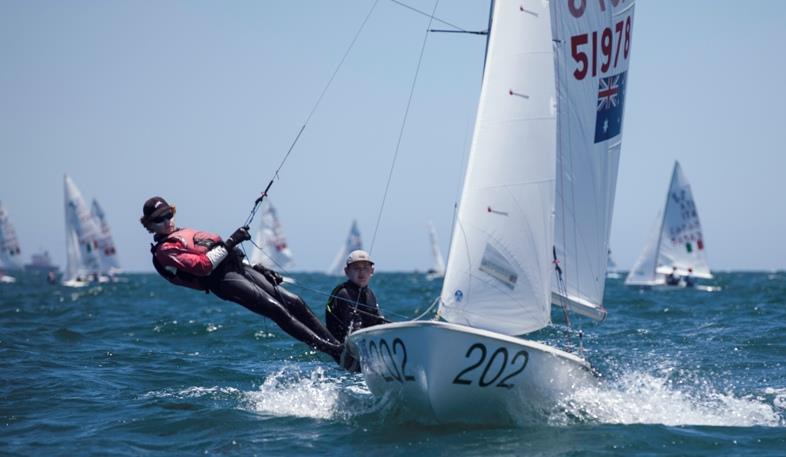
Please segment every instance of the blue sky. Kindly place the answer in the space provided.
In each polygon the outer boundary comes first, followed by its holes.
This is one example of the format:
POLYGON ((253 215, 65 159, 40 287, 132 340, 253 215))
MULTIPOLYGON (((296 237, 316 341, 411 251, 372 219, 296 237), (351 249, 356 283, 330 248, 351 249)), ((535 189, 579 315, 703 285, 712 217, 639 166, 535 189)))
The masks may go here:
MULTIPOLYGON (((178 206, 178 223, 227 235, 242 223, 308 115, 374 0, 234 1, 51 1, 1 0, 0 9, 0 198, 16 227, 25 256, 46 248, 60 265, 64 264, 63 174, 69 174, 87 198, 97 198, 107 213, 125 269, 149 272, 149 236, 138 223, 143 201, 160 194, 178 206)), ((675 158, 691 182, 704 229, 709 260, 713 270, 786 268, 786 200, 782 178, 786 167, 781 138, 786 123, 783 48, 786 43, 786 2, 767 0, 746 3, 718 0, 641 0, 637 1, 621 160, 611 241, 615 260, 624 269, 635 261, 664 197, 675 158)), ((422 41, 427 19, 388 0, 381 0, 271 190, 299 270, 326 269, 356 218, 368 247, 372 237, 422 41)), ((454 204, 459 192, 479 90, 485 39, 475 35, 430 34, 373 254, 382 270, 426 269, 431 265, 426 223, 433 220, 446 253, 454 204)), ((442 0, 436 16, 471 30, 486 28, 488 3, 480 0, 442 0)), ((408 5, 431 11, 432 1, 408 0, 408 5)))

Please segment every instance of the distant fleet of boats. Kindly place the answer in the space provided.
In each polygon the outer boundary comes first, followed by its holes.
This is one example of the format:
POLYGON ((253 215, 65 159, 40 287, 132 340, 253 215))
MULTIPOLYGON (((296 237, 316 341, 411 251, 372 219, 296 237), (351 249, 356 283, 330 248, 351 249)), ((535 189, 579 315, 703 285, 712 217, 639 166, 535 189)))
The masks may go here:
POLYGON ((0 282, 7 283, 15 282, 14 271, 24 271, 46 275, 48 281, 54 283, 60 281, 62 285, 70 287, 83 287, 89 284, 112 281, 121 270, 117 255, 117 251, 105 213, 98 202, 93 199, 92 206, 88 207, 75 183, 69 176, 65 174, 64 181, 65 235, 67 264, 61 279, 57 275, 59 268, 53 264, 47 250, 33 255, 29 264, 22 265, 21 258, 22 251, 14 228, 4 207, 0 204, 0 282))
MULTIPOLYGON (((697 279, 713 279, 706 257, 706 246, 696 204, 688 181, 679 163, 675 162, 664 206, 658 213, 649 237, 640 255, 625 278, 625 285, 636 287, 692 287, 697 279)), ((89 208, 73 179, 66 175, 64 179, 65 230, 67 265, 60 281, 64 286, 83 287, 91 283, 111 281, 121 271, 116 248, 105 212, 96 199, 89 208)), ((16 232, 6 209, 0 201, 0 283, 15 283, 14 271, 23 271, 45 274, 51 282, 58 281, 59 268, 53 264, 48 250, 32 254, 30 263, 23 265, 21 257, 22 252, 16 232)), ((251 263, 261 263, 267 268, 282 271, 290 270, 294 264, 294 256, 288 244, 276 210, 270 200, 265 200, 261 209, 260 223, 254 237, 254 247, 250 257, 251 263)), ((364 247, 357 221, 353 221, 347 236, 325 274, 339 276, 343 274, 344 260, 349 253, 364 247)), ((427 225, 433 265, 425 272, 428 279, 440 279, 445 277, 445 261, 438 243, 436 230, 432 222, 427 225)), ((606 271, 608 279, 616 279, 622 275, 608 250, 606 271)), ((706 290, 715 290, 712 286, 697 286, 706 290)))

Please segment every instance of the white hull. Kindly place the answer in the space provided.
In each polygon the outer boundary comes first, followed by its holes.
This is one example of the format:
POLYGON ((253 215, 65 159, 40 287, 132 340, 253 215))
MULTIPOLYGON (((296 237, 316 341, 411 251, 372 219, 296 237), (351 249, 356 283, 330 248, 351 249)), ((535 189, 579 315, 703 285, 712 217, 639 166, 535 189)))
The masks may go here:
POLYGON ((0 275, 0 283, 13 283, 17 280, 14 277, 5 275, 0 275))
POLYGON ((374 395, 388 399, 420 421, 446 423, 511 423, 533 411, 548 410, 578 386, 594 382, 594 377, 587 362, 576 356, 543 344, 497 333, 439 321, 415 321, 380 325, 357 331, 348 337, 348 347, 358 356, 367 385, 374 395))

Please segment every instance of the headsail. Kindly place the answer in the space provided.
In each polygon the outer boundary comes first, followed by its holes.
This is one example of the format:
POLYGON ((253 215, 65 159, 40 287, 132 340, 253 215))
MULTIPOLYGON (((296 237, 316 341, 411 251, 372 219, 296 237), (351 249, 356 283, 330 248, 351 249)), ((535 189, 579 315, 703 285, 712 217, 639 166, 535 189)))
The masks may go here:
POLYGON ((104 212, 95 198, 92 203, 91 213, 100 231, 98 238, 98 248, 102 274, 112 275, 120 271, 120 267, 115 246, 109 225, 104 212))
POLYGON ((11 270, 16 270, 22 268, 21 259, 21 250, 15 230, 11 222, 7 212, 0 201, 0 268, 11 270))
POLYGON ((553 286, 555 304, 569 307, 576 312, 597 319, 605 318, 603 303, 611 224, 620 153, 634 10, 635 1, 595 2, 552 1, 552 22, 557 79, 558 134, 555 241, 556 259, 561 270, 561 277, 555 272, 553 286))
POLYGON ((268 269, 280 270, 290 268, 293 263, 293 256, 284 235, 282 226, 279 220, 276 209, 272 204, 269 199, 262 201, 260 224, 254 238, 254 244, 261 249, 255 247, 251 256, 252 265, 260 263, 268 269))
POLYGON ((354 250, 363 249, 361 236, 358 228, 357 221, 353 220, 349 233, 345 242, 339 250, 326 274, 336 276, 343 275, 343 272, 347 256, 354 250))
POLYGON ((512 335, 534 331, 547 325, 550 319, 550 286, 555 168, 556 128, 554 65, 548 4, 539 1, 531 6, 533 15, 520 11, 521 2, 506 0, 494 2, 483 82, 471 148, 442 290, 439 315, 448 321, 512 335))
POLYGON ((66 243, 67 265, 64 276, 64 282, 93 275, 97 275, 100 271, 100 261, 98 251, 99 244, 98 242, 99 230, 79 190, 69 176, 65 175, 64 180, 65 209, 66 243))

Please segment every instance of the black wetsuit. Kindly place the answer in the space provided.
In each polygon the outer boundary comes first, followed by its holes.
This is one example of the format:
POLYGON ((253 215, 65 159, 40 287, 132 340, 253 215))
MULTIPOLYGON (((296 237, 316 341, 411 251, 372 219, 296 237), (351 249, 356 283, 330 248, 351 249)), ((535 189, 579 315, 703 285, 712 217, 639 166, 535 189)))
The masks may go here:
POLYGON ((346 281, 338 286, 331 292, 331 296, 326 306, 326 326, 333 336, 339 341, 343 343, 348 333, 355 330, 381 324, 387 322, 381 315, 375 295, 369 287, 360 287, 350 281, 346 281))
MULTIPOLYGON (((270 281, 261 271, 265 271, 261 266, 253 267, 242 262, 242 254, 235 250, 228 255, 207 277, 199 277, 198 285, 222 299, 237 303, 256 313, 273 320, 280 328, 293 337, 329 355, 338 362, 343 347, 322 324, 301 298, 270 281)), ((158 272, 168 280, 172 282, 175 275, 163 268, 154 255, 154 264, 158 272)), ((182 277, 189 274, 178 271, 177 275, 182 277)), ((154 254, 160 243, 152 247, 154 254)), ((157 237, 156 241, 163 241, 163 237, 157 237)))

